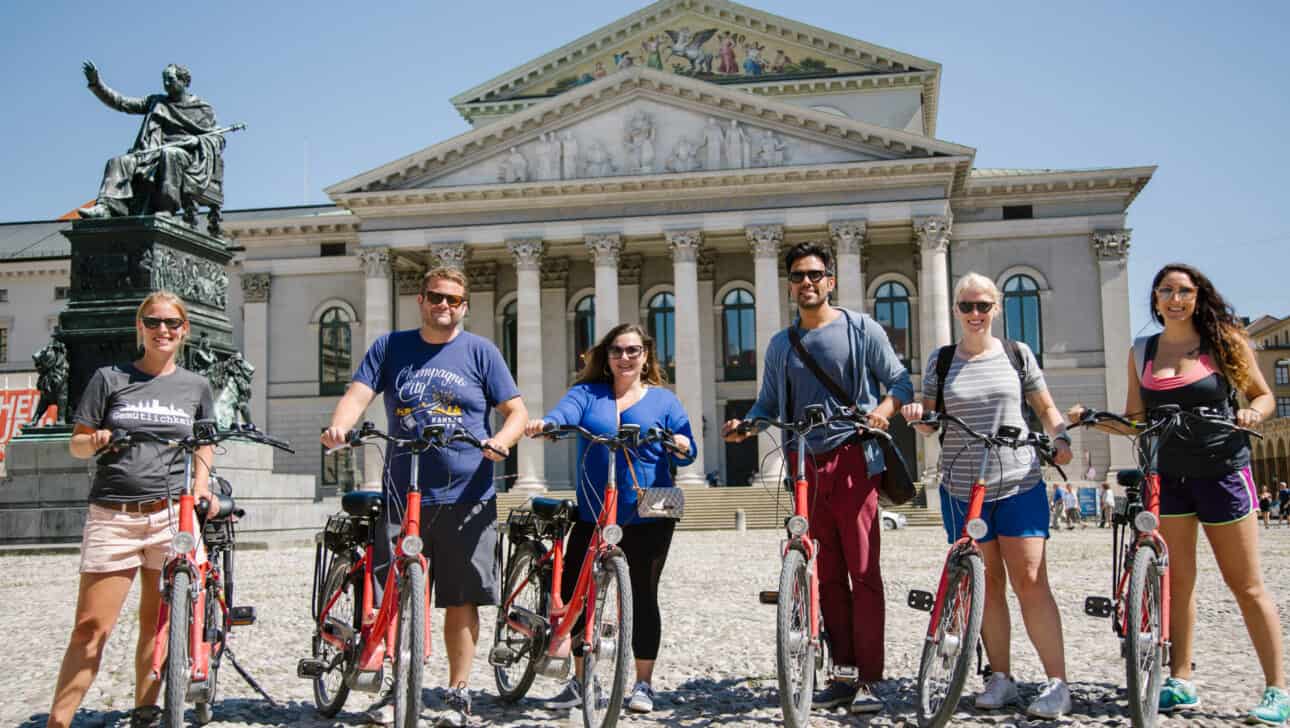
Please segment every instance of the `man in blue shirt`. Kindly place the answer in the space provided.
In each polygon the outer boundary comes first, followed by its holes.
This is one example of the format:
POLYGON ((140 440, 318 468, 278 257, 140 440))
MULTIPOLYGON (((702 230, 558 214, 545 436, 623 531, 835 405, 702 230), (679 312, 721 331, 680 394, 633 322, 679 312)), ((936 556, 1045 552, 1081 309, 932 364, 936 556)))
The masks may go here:
MULTIPOLYGON (((858 685, 836 678, 814 698, 815 705, 830 708, 850 701, 852 713, 879 712, 883 705, 870 686, 884 677, 885 606, 879 560, 878 490, 885 467, 904 467, 899 463, 886 463, 879 445, 873 439, 859 440, 854 429, 817 430, 806 437, 808 481, 815 484, 809 515, 812 535, 817 539, 821 607, 835 665, 855 668, 858 685)), ((764 359, 763 379, 758 399, 746 416, 801 421, 806 405, 821 404, 829 416, 845 406, 857 406, 868 412, 869 426, 885 430, 900 405, 913 399, 909 376, 880 324, 865 315, 831 306, 827 298, 836 285, 830 250, 814 243, 801 243, 786 253, 789 292, 801 315, 795 323, 803 345, 822 371, 850 396, 846 402, 838 401, 795 352, 787 330, 777 333, 769 343, 764 359)), ((746 437, 735 432, 742 420, 725 422, 723 436, 736 443, 746 437)))
MULTIPOLYGON (((439 720, 439 725, 464 726, 471 711, 466 687, 478 641, 478 606, 498 604, 496 502, 491 463, 504 459, 521 435, 529 415, 500 352, 490 341, 459 329, 468 305, 468 280, 455 268, 437 268, 426 273, 418 300, 422 323, 421 328, 388 333, 373 342, 321 438, 328 448, 341 444, 378 393, 383 393, 389 432, 398 437, 412 437, 428 424, 467 429, 490 448, 481 451, 461 441, 444 450, 429 450, 421 455, 418 484, 422 494, 422 536, 426 555, 433 565, 432 580, 437 606, 445 609, 444 637, 449 663, 448 712, 439 720), (487 418, 494 408, 506 418, 498 434, 492 435, 487 418)), ((405 452, 388 452, 385 462, 386 521, 390 536, 397 532, 410 474, 410 456, 405 452)), ((383 583, 390 561, 390 538, 377 536, 374 557, 378 585, 383 583)), ((386 724, 393 722, 389 694, 368 711, 371 721, 386 724)))

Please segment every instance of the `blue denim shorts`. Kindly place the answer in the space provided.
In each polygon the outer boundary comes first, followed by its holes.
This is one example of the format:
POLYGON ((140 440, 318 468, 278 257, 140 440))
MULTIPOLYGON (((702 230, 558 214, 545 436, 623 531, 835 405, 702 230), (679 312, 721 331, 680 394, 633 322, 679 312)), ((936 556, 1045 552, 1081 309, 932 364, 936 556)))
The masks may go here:
MULTIPOLYGON (((988 533, 978 542, 987 542, 995 539, 998 535, 1021 538, 1032 537, 1049 538, 1049 509, 1046 483, 1041 481, 1028 490, 1010 497, 984 503, 981 516, 988 526, 988 533)), ((940 491, 942 521, 947 534, 947 541, 952 544, 962 535, 969 503, 951 497, 943 487, 940 491)))

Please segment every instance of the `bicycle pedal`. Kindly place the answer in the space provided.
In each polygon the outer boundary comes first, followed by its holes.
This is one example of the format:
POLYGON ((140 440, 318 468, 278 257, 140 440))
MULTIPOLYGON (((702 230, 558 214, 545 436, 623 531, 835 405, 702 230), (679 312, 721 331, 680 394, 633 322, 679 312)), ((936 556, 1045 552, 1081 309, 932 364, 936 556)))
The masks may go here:
POLYGON ((326 666, 324 662, 320 660, 311 658, 305 658, 298 661, 297 666, 297 677, 304 679, 315 679, 320 677, 326 673, 326 666))
POLYGON ((931 612, 935 604, 935 597, 932 593, 921 590, 909 590, 907 598, 907 605, 917 610, 931 612))
POLYGON ((1084 605, 1085 614, 1089 616, 1103 618, 1108 618, 1112 616, 1114 612, 1113 602, 1109 598, 1103 597, 1091 596, 1086 598, 1084 605))
POLYGON ((229 621, 232 626, 249 626, 255 624, 256 620, 256 611, 254 606, 239 606, 229 608, 229 621))
POLYGON ((830 677, 836 680, 848 681, 853 683, 859 680, 859 675, 858 668, 854 666, 849 666, 835 665, 830 672, 830 677))
POLYGON ((516 652, 508 646, 504 645, 495 645, 490 651, 488 657, 488 661, 491 666, 500 667, 508 667, 514 663, 517 656, 516 652))
POLYGON ((761 604, 768 605, 777 605, 779 596, 779 592, 776 590, 760 591, 757 598, 761 604))

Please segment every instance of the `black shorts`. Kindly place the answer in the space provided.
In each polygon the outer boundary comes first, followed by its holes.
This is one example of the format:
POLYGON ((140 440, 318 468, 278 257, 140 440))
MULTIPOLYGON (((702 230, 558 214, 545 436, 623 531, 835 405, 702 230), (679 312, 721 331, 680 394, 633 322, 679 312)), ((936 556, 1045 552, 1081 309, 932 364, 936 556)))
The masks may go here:
MULTIPOLYGON (((496 605, 499 601, 499 580, 497 554, 498 536, 495 498, 484 502, 434 505, 424 505, 422 509, 421 536, 424 542, 424 552, 429 564, 429 582, 434 591, 436 608, 470 605, 496 605)), ((390 552, 389 539, 376 538, 374 558, 376 575, 382 584, 390 552)), ((397 536, 400 526, 398 522, 388 524, 389 536, 397 536)))

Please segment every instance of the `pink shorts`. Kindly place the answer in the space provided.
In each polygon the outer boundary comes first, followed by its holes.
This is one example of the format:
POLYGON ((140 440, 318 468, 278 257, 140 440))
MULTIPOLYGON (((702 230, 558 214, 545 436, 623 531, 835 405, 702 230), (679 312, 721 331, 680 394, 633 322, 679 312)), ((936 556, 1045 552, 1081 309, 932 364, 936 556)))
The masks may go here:
MULTIPOLYGON (((141 566, 146 569, 161 570, 166 560, 172 553, 172 541, 179 524, 178 512, 175 506, 149 514, 121 512, 90 503, 84 528, 81 549, 80 573, 103 573, 134 569, 141 566)), ((204 548, 199 540, 197 551, 197 563, 205 563, 204 548)))

